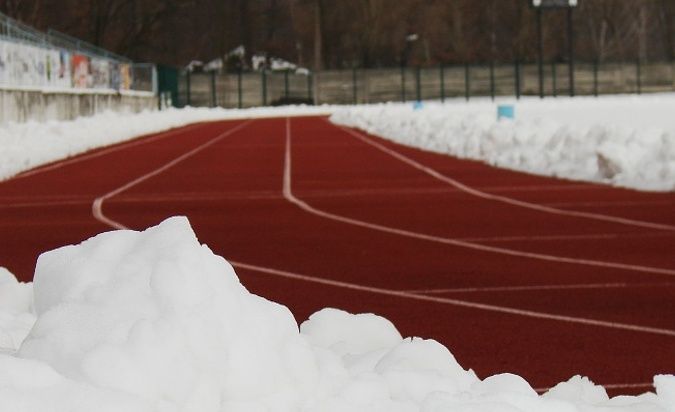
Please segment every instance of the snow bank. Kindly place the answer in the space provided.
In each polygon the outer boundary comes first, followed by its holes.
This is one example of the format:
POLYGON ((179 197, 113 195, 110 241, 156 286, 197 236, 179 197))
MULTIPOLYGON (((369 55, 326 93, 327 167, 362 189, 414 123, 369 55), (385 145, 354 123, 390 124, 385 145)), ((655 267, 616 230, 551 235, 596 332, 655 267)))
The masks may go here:
POLYGON ((391 322, 372 314, 353 315, 334 309, 324 309, 299 326, 287 308, 250 293, 241 285, 231 265, 199 243, 186 218, 173 218, 143 232, 123 231, 104 233, 75 246, 68 246, 43 254, 38 261, 32 295, 30 285, 18 284, 6 270, 0 271, 0 313, 0 336, 17 336, 12 317, 38 316, 31 331, 16 351, 0 352, 0 412, 101 411, 215 412, 220 411, 402 411, 438 411, 591 412, 632 411, 675 412, 675 376, 656 376, 656 393, 608 399, 605 390, 584 378, 575 377, 540 396, 520 377, 506 373, 481 380, 470 370, 464 370, 447 349, 433 340, 403 339, 391 322))
POLYGON ((8 123, 0 125, 0 181, 11 177, 23 171, 51 162, 79 154, 94 149, 132 139, 147 134, 163 131, 197 122, 249 118, 321 114, 329 114, 329 107, 290 106, 275 108, 260 108, 236 110, 192 108, 144 112, 137 114, 108 112, 93 116, 69 121, 60 121, 17 123, 8 123))
POLYGON ((336 111, 330 119, 335 123, 355 127, 402 144, 436 152, 483 161, 492 165, 537 174, 604 183, 643 190, 666 191, 675 190, 675 117, 672 112, 675 105, 675 95, 657 95, 653 96, 614 96, 595 98, 582 97, 549 99, 544 100, 528 98, 516 102, 502 101, 515 105, 516 120, 496 120, 496 103, 484 100, 470 102, 454 101, 446 104, 428 103, 416 111, 412 104, 389 104, 344 108, 336 111))
POLYGON ((16 278, 4 267, 0 267, 0 353, 7 352, 14 352, 25 338, 35 322, 35 317, 32 305, 33 296, 32 285, 18 282, 16 278))

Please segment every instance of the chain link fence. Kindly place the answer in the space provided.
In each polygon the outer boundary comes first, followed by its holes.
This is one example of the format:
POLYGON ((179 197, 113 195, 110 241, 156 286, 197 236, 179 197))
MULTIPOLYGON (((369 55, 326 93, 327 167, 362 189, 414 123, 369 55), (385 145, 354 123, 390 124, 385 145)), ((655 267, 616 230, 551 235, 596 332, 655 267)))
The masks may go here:
POLYGON ((406 68, 338 70, 323 71, 318 74, 296 74, 288 72, 249 72, 221 74, 213 73, 182 73, 179 77, 178 105, 241 108, 295 103, 318 104, 361 104, 398 101, 431 100, 443 100, 447 98, 461 98, 535 95, 557 96, 668 92, 675 90, 675 65, 671 62, 636 62, 575 63, 572 83, 568 63, 549 63, 544 66, 542 88, 540 92, 538 64, 530 63, 451 65, 432 68, 406 68))

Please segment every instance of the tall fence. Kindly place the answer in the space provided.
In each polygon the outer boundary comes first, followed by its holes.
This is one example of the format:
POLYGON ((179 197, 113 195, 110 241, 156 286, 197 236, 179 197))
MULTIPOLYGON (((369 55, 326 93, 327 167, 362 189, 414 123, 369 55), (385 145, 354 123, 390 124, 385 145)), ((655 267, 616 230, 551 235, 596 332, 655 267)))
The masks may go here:
POLYGON ((142 91, 156 93, 156 71, 154 65, 134 63, 128 59, 67 35, 51 30, 46 33, 41 32, 0 13, 0 86, 7 88, 59 88, 116 91, 142 91))
POLYGON ((549 63, 544 66, 543 89, 540 90, 538 66, 534 63, 452 65, 428 68, 364 69, 323 71, 317 74, 295 74, 287 72, 246 72, 221 74, 211 73, 182 73, 179 77, 178 105, 238 108, 294 103, 323 104, 359 104, 398 101, 425 100, 443 100, 447 98, 462 98, 537 95, 551 96, 667 92, 675 90, 675 65, 671 62, 644 62, 637 61, 613 63, 575 63, 571 89, 569 67, 566 63, 549 63))

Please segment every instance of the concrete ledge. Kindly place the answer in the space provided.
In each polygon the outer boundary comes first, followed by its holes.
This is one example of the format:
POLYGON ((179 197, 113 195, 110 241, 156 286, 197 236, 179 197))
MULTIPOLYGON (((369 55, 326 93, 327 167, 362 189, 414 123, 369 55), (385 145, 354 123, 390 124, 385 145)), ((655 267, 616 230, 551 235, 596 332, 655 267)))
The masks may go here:
POLYGON ((151 93, 146 92, 122 93, 106 90, 102 90, 98 93, 87 90, 80 93, 72 90, 65 91, 61 90, 32 90, 28 89, 14 90, 2 88, 0 92, 0 122, 17 122, 59 120, 70 120, 84 116, 90 116, 107 110, 116 111, 139 112, 146 109, 157 109, 157 98, 151 93))

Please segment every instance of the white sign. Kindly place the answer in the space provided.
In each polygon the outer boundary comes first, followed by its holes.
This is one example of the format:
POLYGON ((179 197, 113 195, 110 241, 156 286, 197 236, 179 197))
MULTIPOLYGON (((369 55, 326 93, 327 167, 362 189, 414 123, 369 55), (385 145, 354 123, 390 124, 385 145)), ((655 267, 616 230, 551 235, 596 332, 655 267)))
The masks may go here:
POLYGON ((532 0, 532 6, 539 8, 562 8, 573 7, 577 6, 577 0, 532 0))

